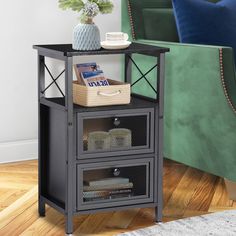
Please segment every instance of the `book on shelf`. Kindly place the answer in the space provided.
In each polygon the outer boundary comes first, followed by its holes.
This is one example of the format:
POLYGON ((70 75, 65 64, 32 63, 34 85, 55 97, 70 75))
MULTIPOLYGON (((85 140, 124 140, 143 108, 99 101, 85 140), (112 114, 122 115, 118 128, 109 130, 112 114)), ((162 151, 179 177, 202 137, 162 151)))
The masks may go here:
POLYGON ((107 178, 95 180, 87 181, 84 182, 84 185, 91 186, 97 186, 101 187, 99 186, 113 185, 124 184, 128 184, 130 182, 129 179, 130 178, 116 177, 110 177, 112 178, 107 178))
POLYGON ((98 70, 99 67, 98 66, 95 62, 90 62, 92 63, 83 63, 74 65, 74 68, 78 83, 84 85, 85 85, 83 80, 81 76, 82 71, 83 72, 90 71, 94 71, 98 70))
POLYGON ((92 63, 83 63, 74 65, 75 75, 76 73, 77 80, 79 84, 91 87, 105 86, 109 86, 109 82, 108 81, 104 76, 104 75, 103 71, 99 69, 99 66, 94 62, 90 62, 92 63))
POLYGON ((132 189, 116 189, 118 190, 106 191, 97 191, 83 192, 83 197, 84 201, 94 201, 110 199, 122 198, 129 197, 133 196, 133 192, 132 189))
POLYGON ((89 71, 81 72, 81 76, 85 85, 89 87, 94 87, 105 86, 109 86, 109 82, 108 81, 104 76, 104 74, 102 70, 99 70, 95 71, 89 71))
POLYGON ((92 186, 84 185, 83 187, 83 191, 90 191, 103 190, 107 190, 122 189, 129 189, 133 188, 133 183, 131 182, 127 183, 119 184, 115 184, 101 185, 96 186, 92 186))
POLYGON ((83 198, 85 202, 89 202, 103 200, 113 199, 122 198, 127 198, 133 196, 133 193, 124 193, 122 194, 112 195, 108 196, 93 198, 83 198))
POLYGON ((93 191, 83 192, 83 198, 94 198, 105 197, 109 197, 114 195, 125 194, 130 194, 132 193, 132 189, 116 189, 118 190, 104 191, 105 190, 101 191, 93 191))

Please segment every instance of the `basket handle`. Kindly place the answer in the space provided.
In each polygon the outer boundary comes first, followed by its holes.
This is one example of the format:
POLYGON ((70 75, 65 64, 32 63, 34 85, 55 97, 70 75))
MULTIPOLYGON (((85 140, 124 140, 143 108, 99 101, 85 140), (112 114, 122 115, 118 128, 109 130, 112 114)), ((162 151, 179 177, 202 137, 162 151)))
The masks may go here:
POLYGON ((98 93, 97 94, 101 96, 111 97, 114 96, 121 94, 121 90, 118 90, 118 91, 111 93, 106 93, 98 91, 98 93))

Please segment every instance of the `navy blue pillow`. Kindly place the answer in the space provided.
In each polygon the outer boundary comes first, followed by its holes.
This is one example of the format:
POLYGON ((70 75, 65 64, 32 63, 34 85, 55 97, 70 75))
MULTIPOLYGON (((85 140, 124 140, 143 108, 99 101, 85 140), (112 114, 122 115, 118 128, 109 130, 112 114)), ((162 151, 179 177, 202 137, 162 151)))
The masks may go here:
POLYGON ((183 43, 206 44, 211 45, 228 46, 234 48, 235 62, 236 60, 236 0, 222 0, 216 3, 209 2, 205 0, 172 0, 177 27, 180 40, 183 43))

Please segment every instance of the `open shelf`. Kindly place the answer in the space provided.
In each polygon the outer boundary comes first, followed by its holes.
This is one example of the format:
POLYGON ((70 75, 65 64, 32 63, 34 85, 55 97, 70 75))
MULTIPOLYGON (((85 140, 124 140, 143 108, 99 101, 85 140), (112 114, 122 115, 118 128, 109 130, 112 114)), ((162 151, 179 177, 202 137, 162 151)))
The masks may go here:
MULTIPOLYGON (((130 104, 124 105, 107 106, 95 107, 84 107, 74 104, 74 111, 75 113, 90 112, 113 110, 133 109, 142 108, 152 107, 156 107, 157 104, 153 102, 141 99, 142 98, 132 97, 131 96, 131 100, 130 104)), ((55 109, 60 109, 65 110, 65 98, 60 97, 58 98, 45 98, 41 99, 41 104, 43 104, 47 106, 57 108, 55 109)))

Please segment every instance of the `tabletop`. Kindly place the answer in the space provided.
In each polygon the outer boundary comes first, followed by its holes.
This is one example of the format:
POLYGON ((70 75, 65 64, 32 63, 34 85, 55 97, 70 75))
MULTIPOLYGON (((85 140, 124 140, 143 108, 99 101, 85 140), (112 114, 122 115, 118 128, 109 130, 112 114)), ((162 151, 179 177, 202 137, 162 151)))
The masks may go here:
POLYGON ((119 54, 129 54, 136 53, 149 55, 153 56, 157 56, 161 53, 169 52, 169 48, 160 47, 156 46, 138 43, 132 43, 129 47, 125 49, 121 49, 111 50, 103 49, 88 51, 81 51, 75 50, 72 48, 72 44, 61 44, 41 45, 34 45, 33 48, 38 50, 39 52, 40 53, 46 52, 56 54, 59 56, 71 57, 73 56, 94 55, 98 55, 119 54))

